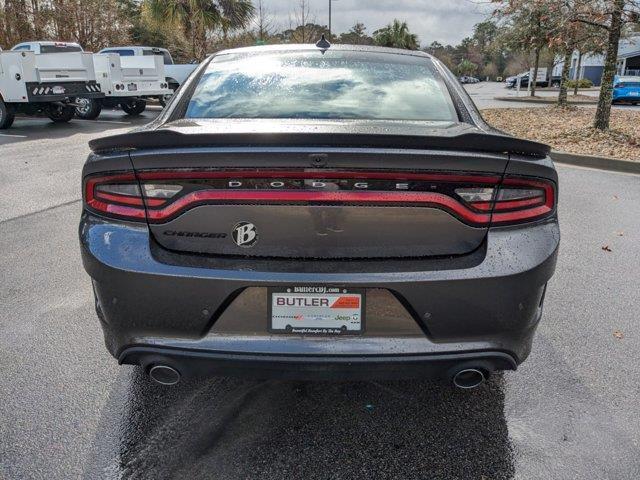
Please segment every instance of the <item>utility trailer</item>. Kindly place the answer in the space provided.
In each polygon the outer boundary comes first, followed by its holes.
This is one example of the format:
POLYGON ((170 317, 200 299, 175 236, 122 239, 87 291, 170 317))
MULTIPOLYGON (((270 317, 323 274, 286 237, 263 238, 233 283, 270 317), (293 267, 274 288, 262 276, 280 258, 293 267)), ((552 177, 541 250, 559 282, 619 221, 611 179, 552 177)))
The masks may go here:
POLYGON ((67 122, 73 118, 78 98, 99 98, 104 96, 96 82, 92 54, 75 52, 35 54, 33 50, 19 49, 10 51, 0 51, 0 130, 11 127, 16 113, 35 115, 43 113, 55 122, 67 122))
POLYGON ((120 108, 129 115, 138 115, 145 110, 147 99, 152 98, 161 98, 172 93, 165 78, 164 64, 162 56, 121 56, 115 53, 101 53, 93 55, 96 79, 105 95, 105 98, 84 98, 79 100, 76 109, 76 116, 85 119, 96 119, 103 108, 120 108))
POLYGON ((160 97, 160 103, 164 106, 173 94, 198 66, 198 61, 194 61, 188 64, 175 64, 170 52, 164 48, 144 46, 120 46, 116 47, 106 47, 97 53, 116 53, 123 57, 159 56, 163 59, 165 70, 165 77, 172 94, 160 97))

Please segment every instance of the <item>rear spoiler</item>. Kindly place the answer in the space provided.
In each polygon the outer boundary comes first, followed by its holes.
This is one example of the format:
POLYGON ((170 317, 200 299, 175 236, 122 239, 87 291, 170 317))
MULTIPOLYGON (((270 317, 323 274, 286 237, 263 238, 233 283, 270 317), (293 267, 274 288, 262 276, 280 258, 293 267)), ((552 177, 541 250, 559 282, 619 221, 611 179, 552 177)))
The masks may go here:
POLYGON ((478 131, 461 133, 456 135, 409 135, 354 132, 350 133, 328 132, 236 132, 224 132, 186 133, 167 128, 154 130, 144 130, 95 139, 88 142, 93 152, 102 152, 120 150, 140 150, 166 148, 201 147, 240 147, 255 146, 286 147, 293 146, 316 147, 341 147, 455 150, 519 154, 537 157, 545 157, 550 153, 550 146, 540 143, 500 134, 478 131))

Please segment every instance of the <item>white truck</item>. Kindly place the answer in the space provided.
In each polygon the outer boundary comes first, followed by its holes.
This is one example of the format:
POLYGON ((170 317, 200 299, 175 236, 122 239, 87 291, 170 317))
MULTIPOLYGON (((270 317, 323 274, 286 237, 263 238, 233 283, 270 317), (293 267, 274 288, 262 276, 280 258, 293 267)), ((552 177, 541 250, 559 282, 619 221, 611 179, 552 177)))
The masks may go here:
MULTIPOLYGON (((102 50, 98 53, 115 53, 123 57, 127 57, 158 56, 162 57, 165 69, 165 74, 166 82, 172 92, 175 92, 178 88, 198 66, 198 62, 194 62, 187 64, 175 64, 169 51, 163 48, 144 46, 120 46, 118 47, 109 47, 102 50)), ((163 106, 171 95, 168 95, 160 99, 163 106)))
POLYGON ((164 65, 162 57, 157 56, 131 57, 121 56, 115 53, 100 53, 94 55, 94 64, 96 79, 105 95, 105 98, 89 98, 79 99, 76 111, 77 116, 84 119, 94 119, 98 117, 103 107, 110 108, 120 108, 129 115, 138 115, 145 110, 147 99, 152 98, 160 99, 172 94, 165 79, 164 65))
POLYGON ((55 122, 67 122, 73 118, 78 98, 99 98, 104 96, 94 77, 93 55, 76 50, 74 45, 60 42, 31 42, 27 44, 20 44, 10 51, 0 51, 0 129, 9 128, 13 123, 16 113, 31 115, 43 113, 55 122))

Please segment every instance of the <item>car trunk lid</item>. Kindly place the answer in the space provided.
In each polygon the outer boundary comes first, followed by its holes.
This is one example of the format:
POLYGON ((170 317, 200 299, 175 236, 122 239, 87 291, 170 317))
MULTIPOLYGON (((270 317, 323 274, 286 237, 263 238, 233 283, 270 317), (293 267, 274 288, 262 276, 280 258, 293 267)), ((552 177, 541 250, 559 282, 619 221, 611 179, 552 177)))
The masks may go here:
MULTIPOLYGON (((491 203, 508 161, 507 149, 542 153, 534 142, 516 143, 512 138, 459 125, 432 125, 392 122, 393 126, 358 122, 319 122, 310 127, 307 120, 302 127, 295 122, 183 122, 166 129, 129 134, 113 144, 132 149, 130 155, 145 198, 147 220, 155 240, 166 249, 204 254, 323 259, 334 258, 390 258, 459 255, 478 249, 484 239, 491 219, 491 203)), ((94 149, 108 149, 109 141, 93 143, 94 149)))

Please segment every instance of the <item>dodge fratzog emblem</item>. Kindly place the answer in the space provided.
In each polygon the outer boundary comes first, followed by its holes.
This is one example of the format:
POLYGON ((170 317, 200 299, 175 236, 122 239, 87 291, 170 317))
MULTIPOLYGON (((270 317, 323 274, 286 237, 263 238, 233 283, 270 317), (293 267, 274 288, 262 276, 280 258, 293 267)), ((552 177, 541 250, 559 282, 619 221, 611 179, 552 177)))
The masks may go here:
POLYGON ((233 240, 238 246, 247 248, 248 247, 252 247, 257 241, 258 237, 256 228, 254 224, 247 222, 240 222, 234 226, 232 232, 232 236, 233 240))

